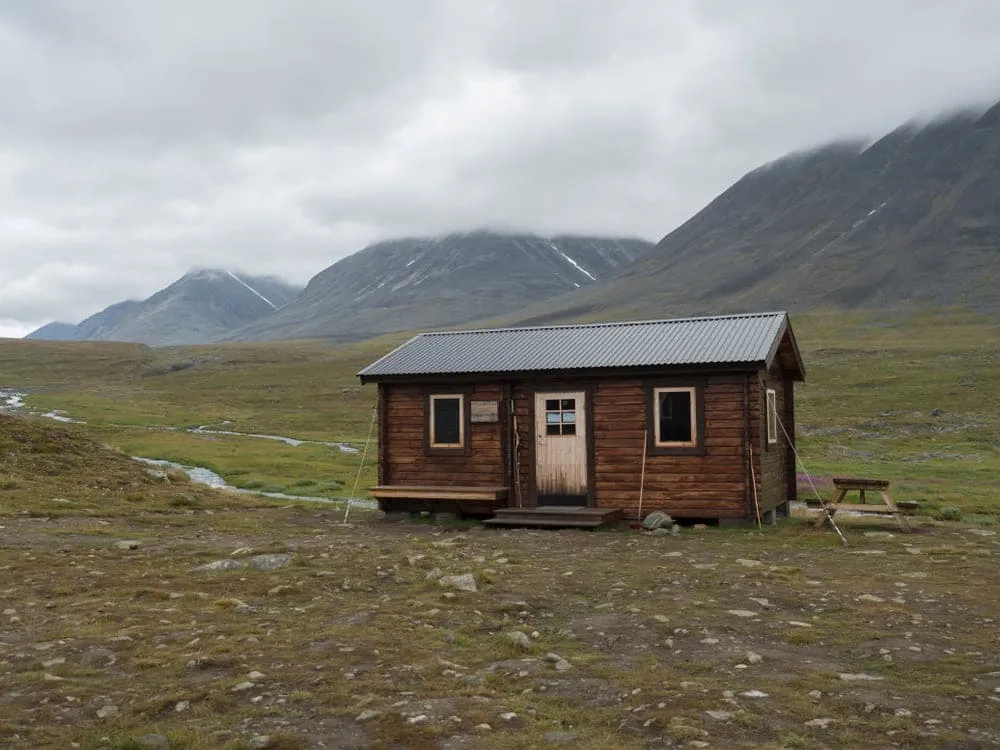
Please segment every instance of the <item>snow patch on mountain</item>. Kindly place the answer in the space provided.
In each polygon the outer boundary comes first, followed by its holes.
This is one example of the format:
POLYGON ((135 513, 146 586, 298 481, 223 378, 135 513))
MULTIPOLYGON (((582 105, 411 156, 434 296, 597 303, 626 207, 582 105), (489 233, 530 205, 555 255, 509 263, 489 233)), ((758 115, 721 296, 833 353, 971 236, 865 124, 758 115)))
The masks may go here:
POLYGON ((572 258, 561 251, 557 249, 558 254, 564 258, 569 263, 575 268, 593 281, 597 281, 597 277, 586 270, 572 258))
POLYGON ((234 273, 230 271, 225 271, 229 276, 255 295, 269 305, 273 309, 278 309, 278 307, 266 297, 244 281, 234 273))

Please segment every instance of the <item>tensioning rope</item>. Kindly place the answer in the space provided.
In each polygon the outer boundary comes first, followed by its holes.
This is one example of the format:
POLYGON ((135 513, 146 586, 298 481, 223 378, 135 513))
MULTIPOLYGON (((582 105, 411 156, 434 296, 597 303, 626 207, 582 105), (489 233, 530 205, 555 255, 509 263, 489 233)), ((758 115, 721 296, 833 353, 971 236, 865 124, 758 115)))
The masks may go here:
POLYGON ((805 465, 780 417, 775 413, 776 420, 785 436, 786 440, 809 483, 817 500, 818 500, 831 525, 837 533, 844 545, 848 545, 848 541, 837 525, 825 502, 820 495, 809 471, 805 465))
POLYGON ((344 518, 344 523, 347 522, 353 501, 356 497, 365 461, 375 424, 377 415, 377 406, 373 408, 369 432, 362 454, 353 490, 347 501, 344 518))

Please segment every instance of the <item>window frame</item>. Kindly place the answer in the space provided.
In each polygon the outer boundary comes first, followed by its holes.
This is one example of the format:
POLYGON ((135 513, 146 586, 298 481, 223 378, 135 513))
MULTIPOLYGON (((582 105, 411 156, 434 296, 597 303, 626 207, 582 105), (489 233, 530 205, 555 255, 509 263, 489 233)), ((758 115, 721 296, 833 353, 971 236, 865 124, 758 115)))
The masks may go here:
POLYGON ((706 455, 705 440, 705 385, 703 380, 695 379, 685 379, 682 381, 652 382, 646 386, 647 455, 678 456, 702 456, 706 455), (692 425, 692 440, 683 442, 675 441, 664 442, 659 439, 660 423, 659 419, 660 407, 660 393, 684 391, 691 394, 692 425))
POLYGON ((471 428, 470 393, 468 389, 442 389, 425 392, 424 397, 424 446, 426 455, 469 455, 471 451, 471 428), (442 399, 459 399, 459 443, 435 443, 435 434, 434 411, 435 401, 442 399))
POLYGON ((770 388, 765 388, 765 437, 767 445, 776 445, 779 441, 778 434, 776 389, 770 388))

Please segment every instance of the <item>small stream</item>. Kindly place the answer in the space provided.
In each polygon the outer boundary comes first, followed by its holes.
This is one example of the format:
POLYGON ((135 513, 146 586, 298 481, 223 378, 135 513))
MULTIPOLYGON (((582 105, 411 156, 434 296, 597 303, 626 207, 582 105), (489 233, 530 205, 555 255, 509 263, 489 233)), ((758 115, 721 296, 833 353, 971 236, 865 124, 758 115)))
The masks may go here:
POLYGON ((240 494, 255 495, 278 499, 303 501, 334 504, 349 503, 353 506, 368 508, 376 508, 378 504, 369 499, 347 498, 334 498, 294 495, 277 492, 269 492, 239 488, 227 483, 223 477, 205 467, 189 466, 166 460, 132 456, 133 460, 146 465, 167 468, 182 471, 194 482, 217 489, 240 494))
MULTIPOLYGON (((210 425, 204 425, 190 429, 186 431, 195 434, 220 435, 256 438, 277 441, 293 447, 304 445, 318 445, 336 448, 344 453, 351 454, 358 453, 358 449, 346 443, 296 439, 289 437, 276 435, 253 433, 246 433, 226 430, 212 429, 210 425)), ((228 421, 221 423, 228 425, 228 421)))

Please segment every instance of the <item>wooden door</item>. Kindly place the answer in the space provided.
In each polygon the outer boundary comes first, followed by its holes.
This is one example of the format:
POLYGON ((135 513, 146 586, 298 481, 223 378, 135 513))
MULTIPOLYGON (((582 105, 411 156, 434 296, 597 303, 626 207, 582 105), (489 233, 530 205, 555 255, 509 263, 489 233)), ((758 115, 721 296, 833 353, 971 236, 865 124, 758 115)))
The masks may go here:
POLYGON ((586 394, 582 391, 567 392, 540 392, 535 394, 536 483, 538 505, 553 505, 586 506, 588 493, 587 480, 587 431, 585 401, 586 394))

